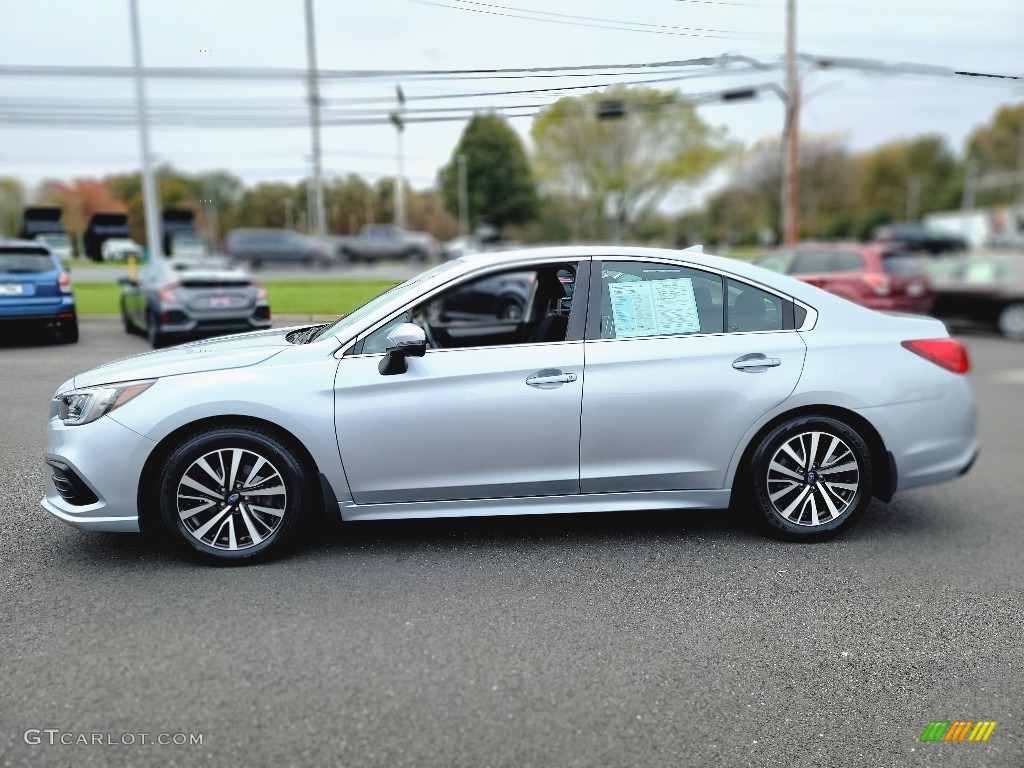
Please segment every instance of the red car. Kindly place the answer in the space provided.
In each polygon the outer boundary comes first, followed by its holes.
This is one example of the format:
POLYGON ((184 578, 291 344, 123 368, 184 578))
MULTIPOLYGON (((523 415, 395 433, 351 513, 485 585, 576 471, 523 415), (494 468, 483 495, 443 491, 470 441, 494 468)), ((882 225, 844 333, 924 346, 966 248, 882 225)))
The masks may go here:
POLYGON ((755 262, 762 267, 791 276, 872 309, 926 314, 930 309, 933 301, 932 289, 926 275, 927 257, 903 251, 894 251, 877 244, 843 243, 813 243, 809 242, 783 247, 755 262))

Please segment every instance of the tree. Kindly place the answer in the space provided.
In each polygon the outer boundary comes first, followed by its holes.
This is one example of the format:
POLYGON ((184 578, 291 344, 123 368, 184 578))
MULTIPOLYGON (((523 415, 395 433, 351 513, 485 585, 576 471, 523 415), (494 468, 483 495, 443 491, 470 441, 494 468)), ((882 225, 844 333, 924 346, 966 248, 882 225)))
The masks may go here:
POLYGON ((492 113, 475 115, 464 130, 448 164, 439 170, 439 182, 448 210, 457 216, 459 209, 459 155, 465 155, 468 195, 468 203, 471 228, 485 221, 500 230, 507 225, 524 223, 534 218, 538 210, 537 190, 523 146, 518 136, 505 119, 492 113))
POLYGON ((18 180, 12 177, 0 177, 0 236, 5 236, 13 237, 17 235, 20 227, 25 201, 25 195, 23 186, 18 180))
MULTIPOLYGON (((968 139, 967 156, 976 163, 975 172, 981 174, 1018 171, 1024 174, 1024 103, 1018 105, 1001 107, 996 113, 989 124, 975 130, 968 139)), ((1012 202, 1014 198, 1014 190, 1024 186, 1024 179, 1018 179, 1016 184, 1008 184, 992 191, 979 195, 979 202, 983 204, 995 204, 1012 202)))
POLYGON ((962 181, 962 165, 958 162, 942 136, 926 135, 915 139, 892 142, 860 155, 857 159, 859 170, 858 209, 860 213, 859 236, 869 236, 872 223, 918 218, 925 213, 957 207, 962 181))
POLYGON ((603 220, 608 213, 618 227, 638 221, 643 211, 652 211, 665 196, 681 185, 697 183, 727 157, 734 148, 723 130, 707 125, 678 93, 642 87, 615 86, 599 93, 563 98, 541 112, 534 120, 531 130, 538 174, 545 192, 561 193, 585 203, 578 226, 592 236, 601 233, 603 220), (611 105, 612 120, 599 117, 601 104, 611 105))

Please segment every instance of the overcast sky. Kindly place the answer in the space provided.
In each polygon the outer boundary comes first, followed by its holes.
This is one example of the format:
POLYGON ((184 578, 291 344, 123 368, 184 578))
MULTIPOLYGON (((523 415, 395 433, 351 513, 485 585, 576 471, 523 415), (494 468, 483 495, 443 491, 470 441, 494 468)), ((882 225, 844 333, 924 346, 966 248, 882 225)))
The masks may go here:
MULTIPOLYGON (((318 64, 325 69, 442 69, 548 67, 669 61, 733 53, 775 63, 784 49, 785 0, 561 0, 556 3, 537 0, 315 0, 318 64)), ((1024 0, 798 0, 798 49, 806 53, 936 65, 962 70, 1024 75, 1024 0)), ((972 128, 989 120, 998 106, 1024 101, 1022 81, 864 75, 852 72, 820 71, 807 74, 803 131, 839 135, 851 149, 865 149, 889 140, 931 132, 944 134, 958 151, 972 128)), ((139 0, 145 65, 157 67, 305 67, 306 57, 303 0, 139 0)), ((7 125, 3 116, 51 102, 58 108, 90 109, 92 104, 131 106, 132 81, 111 79, 40 79, 0 77, 0 175, 16 175, 32 187, 44 178, 98 175, 139 167, 138 139, 134 130, 7 125)), ((131 65, 128 0, 0 0, 0 65, 131 65)), ((306 172, 311 143, 308 128, 266 129, 256 116, 244 128, 155 127, 151 144, 157 157, 189 172, 224 167, 251 183, 263 179, 299 180, 306 172)), ((400 81, 411 108, 544 106, 560 94, 485 96, 440 102, 421 97, 546 88, 659 77, 656 73, 621 77, 416 80, 408 77, 325 83, 326 113, 338 117, 358 109, 382 116, 400 81)), ((153 107, 228 104, 235 110, 252 107, 280 116, 302 113, 304 94, 302 83, 150 81, 148 91, 153 107)), ((389 125, 328 127, 322 136, 327 174, 357 173, 372 179, 395 173, 395 131, 389 125)), ((464 125, 463 121, 409 124, 405 133, 406 176, 417 189, 433 184, 438 167, 447 162, 464 125)), ((701 116, 747 144, 780 133, 782 102, 768 92, 759 100, 701 107, 701 116)), ((697 94, 784 79, 780 71, 711 78, 706 69, 688 72, 701 77, 658 85, 697 94)), ((530 118, 518 117, 511 122, 527 141, 530 118)))

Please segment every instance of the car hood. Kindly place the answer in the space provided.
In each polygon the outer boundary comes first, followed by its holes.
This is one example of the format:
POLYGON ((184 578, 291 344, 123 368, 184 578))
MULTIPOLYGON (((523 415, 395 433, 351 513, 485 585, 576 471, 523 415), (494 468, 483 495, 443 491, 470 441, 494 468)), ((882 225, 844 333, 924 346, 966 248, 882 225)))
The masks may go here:
POLYGON ((62 388, 93 386, 117 382, 237 368, 256 365, 293 346, 284 337, 295 328, 283 328, 228 336, 180 345, 167 349, 139 354, 108 363, 77 375, 62 388))

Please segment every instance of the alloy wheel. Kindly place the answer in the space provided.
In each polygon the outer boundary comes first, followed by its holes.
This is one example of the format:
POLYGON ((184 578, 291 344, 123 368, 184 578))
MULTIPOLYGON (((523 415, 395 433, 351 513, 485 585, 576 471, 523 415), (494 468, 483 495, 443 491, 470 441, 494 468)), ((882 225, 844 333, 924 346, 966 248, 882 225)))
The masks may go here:
POLYGON ((776 514, 792 524, 812 528, 832 522, 848 511, 854 502, 860 485, 861 469, 856 455, 847 443, 838 436, 822 431, 800 432, 786 440, 776 451, 769 462, 767 472, 767 488, 768 498, 776 514))
POLYGON ((229 447, 210 451, 191 463, 178 482, 176 493, 177 512, 184 528, 195 540, 213 549, 235 551, 248 549, 264 542, 278 531, 284 519, 288 503, 287 489, 281 473, 267 457, 247 448, 229 447))

